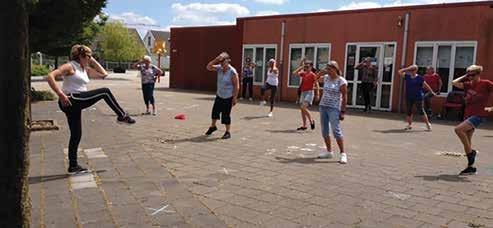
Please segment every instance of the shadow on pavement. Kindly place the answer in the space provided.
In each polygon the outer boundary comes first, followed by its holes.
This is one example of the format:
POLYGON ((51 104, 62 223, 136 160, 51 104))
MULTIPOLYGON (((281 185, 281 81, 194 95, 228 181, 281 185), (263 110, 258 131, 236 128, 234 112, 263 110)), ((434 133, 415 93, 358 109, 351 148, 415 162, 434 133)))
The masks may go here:
POLYGON ((324 160, 326 161, 316 158, 318 157, 304 158, 288 158, 280 157, 276 156, 275 159, 279 161, 281 163, 293 163, 308 164, 327 163, 338 163, 338 161, 334 161, 324 160))
POLYGON ((441 174, 442 175, 432 176, 414 176, 417 178, 421 178, 426 181, 439 181, 439 180, 451 182, 472 182, 465 177, 457 175, 441 174))
POLYGON ((276 133, 288 133, 295 134, 293 133, 302 134, 308 131, 301 131, 294 129, 288 129, 286 130, 266 130, 267 132, 276 133))
POLYGON ((412 130, 398 129, 389 129, 387 130, 373 130, 373 132, 388 134, 391 133, 413 133, 422 132, 425 130, 421 131, 412 130))
MULTIPOLYGON (((69 177, 73 175, 67 174, 58 174, 56 175, 38 176, 33 177, 29 177, 29 184, 35 184, 47 182, 57 180, 64 179, 69 177)), ((108 171, 106 170, 97 170, 96 173, 102 173, 108 171)))
POLYGON ((169 139, 165 140, 166 143, 175 144, 188 142, 199 143, 204 143, 217 141, 222 139, 218 138, 211 138, 207 136, 203 135, 198 136, 189 138, 177 139, 169 139))
POLYGON ((241 119, 248 120, 253 120, 260 119, 269 118, 268 116, 264 115, 260 116, 246 116, 241 118, 241 119))

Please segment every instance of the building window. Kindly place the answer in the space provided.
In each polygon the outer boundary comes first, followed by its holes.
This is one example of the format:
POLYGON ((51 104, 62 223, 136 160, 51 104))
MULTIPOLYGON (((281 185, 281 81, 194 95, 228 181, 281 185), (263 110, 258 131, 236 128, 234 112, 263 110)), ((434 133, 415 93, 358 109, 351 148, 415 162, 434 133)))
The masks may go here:
POLYGON ((465 74, 467 67, 475 63, 476 57, 477 42, 473 41, 453 42, 448 42, 439 41, 435 42, 417 42, 415 48, 415 56, 414 63, 419 66, 418 74, 425 74, 427 66, 433 66, 442 79, 443 85, 440 91, 443 93, 447 93, 453 90, 452 81, 456 78, 465 74))
MULTIPOLYGON (((268 45, 243 45, 243 54, 242 69, 245 65, 246 59, 249 58, 253 62, 254 62, 256 66, 253 72, 254 84, 261 85, 265 82, 267 75, 268 67, 267 62, 271 59, 276 59, 276 52, 277 46, 270 44, 268 45)), ((240 71, 243 73, 243 70, 240 71)))
POLYGON ((151 37, 149 36, 147 40, 148 44, 148 47, 151 48, 151 37))
POLYGON ((320 69, 324 68, 330 59, 331 45, 327 43, 322 44, 290 44, 290 54, 288 84, 289 87, 298 87, 300 84, 300 78, 296 76, 291 75, 294 70, 299 67, 300 62, 303 57, 305 57, 309 60, 313 62, 315 68, 320 69))

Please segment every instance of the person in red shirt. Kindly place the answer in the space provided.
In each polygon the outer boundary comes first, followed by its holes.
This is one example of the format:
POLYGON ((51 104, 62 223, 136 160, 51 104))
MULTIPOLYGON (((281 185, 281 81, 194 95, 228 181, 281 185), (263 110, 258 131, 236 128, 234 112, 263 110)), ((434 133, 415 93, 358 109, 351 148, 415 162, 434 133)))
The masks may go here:
POLYGON ((428 66, 426 74, 424 75, 424 79, 427 84, 431 87, 432 91, 430 91, 426 88, 425 87, 424 106, 425 111, 430 119, 433 115, 431 105, 431 100, 434 96, 432 92, 433 92, 437 95, 439 95, 443 84, 440 76, 437 74, 432 66, 428 66))
POLYGON ((472 65, 467 68, 467 74, 452 81, 452 84, 456 87, 465 91, 465 99, 466 103, 464 116, 465 120, 454 129, 456 133, 463 145, 468 161, 468 167, 462 171, 459 175, 471 175, 476 174, 477 170, 474 166, 475 159, 478 152, 477 150, 472 149, 472 138, 474 131, 481 123, 485 121, 489 114, 488 111, 490 110, 487 106, 489 97, 493 92, 493 82, 481 79, 480 75, 483 70, 482 66, 472 65))
POLYGON ((315 128, 315 121, 313 120, 308 108, 308 107, 312 105, 314 99, 317 100, 319 99, 319 85, 316 79, 317 78, 316 74, 312 72, 313 62, 303 59, 300 63, 300 66, 292 74, 298 76, 302 79, 300 88, 301 92, 300 99, 299 101, 303 125, 296 130, 303 130, 303 131, 307 129, 307 119, 309 120, 311 129, 314 130, 315 128), (314 92, 314 84, 317 88, 314 92))

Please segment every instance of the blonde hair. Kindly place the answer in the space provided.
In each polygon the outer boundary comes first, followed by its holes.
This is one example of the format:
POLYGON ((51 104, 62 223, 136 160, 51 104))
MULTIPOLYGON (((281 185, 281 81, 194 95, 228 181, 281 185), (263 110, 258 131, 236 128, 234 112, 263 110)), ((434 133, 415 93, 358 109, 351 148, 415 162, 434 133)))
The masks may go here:
POLYGON ((143 58, 143 60, 147 61, 152 62, 152 60, 150 56, 145 55, 143 58))
POLYGON ((419 68, 418 65, 415 64, 410 66, 412 69, 412 70, 416 70, 416 72, 419 68))
POLYGON ((78 61, 80 57, 80 55, 86 56, 87 55, 92 55, 92 51, 88 46, 84 45, 77 44, 73 46, 72 47, 71 49, 70 60, 74 60, 78 61))
POLYGON ((481 73, 483 71, 483 67, 478 65, 472 65, 468 67, 466 71, 469 72, 474 72, 481 73))
POLYGON ((337 73, 337 74, 341 76, 342 74, 342 73, 337 62, 335 61, 329 61, 327 65, 325 66, 330 67, 331 67, 335 69, 336 69, 337 73))

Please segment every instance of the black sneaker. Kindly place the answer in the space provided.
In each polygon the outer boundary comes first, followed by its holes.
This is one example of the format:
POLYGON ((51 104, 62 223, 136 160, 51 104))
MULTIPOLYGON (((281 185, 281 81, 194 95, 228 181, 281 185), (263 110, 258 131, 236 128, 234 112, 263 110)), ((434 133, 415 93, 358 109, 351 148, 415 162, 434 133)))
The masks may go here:
POLYGON ((210 135, 215 131, 217 130, 217 128, 215 125, 214 127, 210 127, 205 134, 205 135, 209 136, 210 135))
POLYGON ((80 166, 81 165, 76 165, 78 166, 69 167, 68 169, 68 173, 70 174, 74 174, 85 173, 89 172, 89 170, 80 166))
POLYGON ((473 175, 477 174, 477 169, 474 167, 470 167, 470 166, 468 167, 462 171, 461 171, 459 175, 473 175))
POLYGON ((313 119, 312 122, 310 124, 311 130, 314 130, 315 128, 315 122, 313 119))
POLYGON ((230 132, 225 132, 225 133, 222 137, 221 139, 230 139, 231 137, 231 136, 230 132))
POLYGON ((130 125, 136 123, 136 121, 129 116, 127 115, 123 117, 118 117, 117 120, 118 123, 124 124, 128 124, 130 125))
POLYGON ((304 131, 308 129, 305 127, 300 127, 296 129, 299 131, 304 131))

